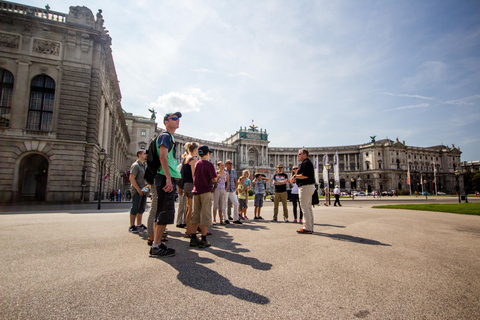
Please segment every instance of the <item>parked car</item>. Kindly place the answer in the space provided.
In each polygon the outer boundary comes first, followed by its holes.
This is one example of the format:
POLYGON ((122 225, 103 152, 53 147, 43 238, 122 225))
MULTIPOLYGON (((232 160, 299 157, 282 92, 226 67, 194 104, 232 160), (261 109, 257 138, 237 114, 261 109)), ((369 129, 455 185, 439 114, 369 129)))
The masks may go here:
POLYGON ((367 194, 363 191, 355 193, 354 192, 354 196, 367 196, 367 194))
POLYGON ((437 195, 446 195, 446 193, 444 192, 439 191, 438 193, 437 191, 437 195))
POLYGON ((419 192, 419 195, 430 195, 430 193, 426 192, 419 192))
POLYGON ((383 191, 382 194, 382 196, 388 196, 392 197, 393 196, 393 192, 387 191, 383 191))

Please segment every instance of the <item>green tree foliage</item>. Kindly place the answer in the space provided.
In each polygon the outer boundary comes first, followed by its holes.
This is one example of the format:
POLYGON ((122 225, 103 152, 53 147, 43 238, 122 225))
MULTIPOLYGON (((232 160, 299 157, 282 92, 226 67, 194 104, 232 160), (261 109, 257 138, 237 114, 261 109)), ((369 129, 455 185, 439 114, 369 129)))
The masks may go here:
POLYGON ((469 190, 471 191, 480 191, 480 173, 477 172, 473 177, 471 181, 472 189, 469 190))

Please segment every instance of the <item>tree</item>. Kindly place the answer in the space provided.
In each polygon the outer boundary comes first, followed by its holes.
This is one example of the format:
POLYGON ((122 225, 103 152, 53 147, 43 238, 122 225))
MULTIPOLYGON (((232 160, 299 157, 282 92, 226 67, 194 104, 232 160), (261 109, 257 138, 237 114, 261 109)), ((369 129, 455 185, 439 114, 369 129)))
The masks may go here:
POLYGON ((480 191, 480 173, 477 172, 473 177, 471 180, 472 187, 471 191, 480 191))

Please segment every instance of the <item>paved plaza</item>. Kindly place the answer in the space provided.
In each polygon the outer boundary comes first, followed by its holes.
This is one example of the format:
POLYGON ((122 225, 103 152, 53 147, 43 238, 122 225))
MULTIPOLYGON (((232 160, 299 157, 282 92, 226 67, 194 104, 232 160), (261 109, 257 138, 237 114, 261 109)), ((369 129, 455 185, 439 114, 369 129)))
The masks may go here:
MULTIPOLYGON (((133 234, 128 232, 128 204, 102 204, 102 210, 96 210, 96 204, 57 206, 20 206, 0 207, 0 240, 2 244, 0 310, 1 319, 330 319, 480 319, 480 216, 402 210, 372 209, 371 204, 389 204, 399 200, 387 199, 375 202, 371 199, 344 200, 342 207, 315 206, 315 234, 302 236, 295 232, 301 225, 290 223, 272 223, 273 204, 268 200, 262 214, 266 221, 247 221, 242 225, 214 226, 209 240, 213 246, 206 249, 190 249, 188 239, 183 237, 184 229, 168 226, 168 245, 176 249, 177 256, 163 259, 149 257, 145 233, 133 234)), ((247 213, 253 218, 253 202, 247 213)), ((410 199, 416 203, 422 199, 410 199)))

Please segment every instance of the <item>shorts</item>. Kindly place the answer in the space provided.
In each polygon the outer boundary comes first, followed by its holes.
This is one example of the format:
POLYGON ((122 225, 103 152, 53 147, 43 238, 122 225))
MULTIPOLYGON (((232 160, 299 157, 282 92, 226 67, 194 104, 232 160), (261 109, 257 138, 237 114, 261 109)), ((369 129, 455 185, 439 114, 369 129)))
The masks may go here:
MULTIPOLYGON (((166 185, 166 176, 157 173, 155 179, 155 183, 157 194, 157 209, 155 219, 156 225, 165 225, 174 223, 175 211, 175 192, 166 193, 163 189, 166 185)), ((176 190, 176 182, 174 178, 172 180, 173 190, 176 190)))
POLYGON ((145 192, 143 196, 140 196, 138 192, 135 192, 132 199, 132 206, 130 212, 131 215, 142 214, 144 213, 146 205, 147 195, 145 192))
POLYGON ((185 183, 184 184, 184 189, 183 187, 184 194, 187 198, 192 199, 193 197, 193 183, 189 182, 185 183))
POLYGON ((249 207, 247 205, 247 200, 245 199, 238 199, 239 205, 239 210, 241 210, 249 207))
POLYGON ((262 194, 255 194, 254 202, 254 206, 257 207, 263 207, 264 197, 264 195, 262 194))
POLYGON ((224 211, 226 206, 226 190, 224 189, 215 189, 214 193, 214 197, 213 210, 217 210, 224 211))
POLYGON ((193 200, 193 214, 191 220, 191 224, 197 224, 209 226, 212 224, 212 205, 213 195, 210 191, 202 194, 194 195, 193 200))

